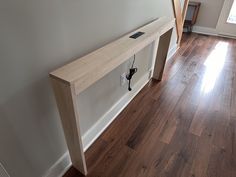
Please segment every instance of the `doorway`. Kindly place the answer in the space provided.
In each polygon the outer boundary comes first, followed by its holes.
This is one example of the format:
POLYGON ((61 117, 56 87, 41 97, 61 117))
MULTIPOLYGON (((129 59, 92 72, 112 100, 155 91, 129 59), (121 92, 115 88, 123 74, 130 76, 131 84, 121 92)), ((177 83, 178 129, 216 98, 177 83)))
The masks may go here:
POLYGON ((236 37, 236 0, 225 0, 220 16, 218 21, 216 29, 219 34, 232 37, 236 37))

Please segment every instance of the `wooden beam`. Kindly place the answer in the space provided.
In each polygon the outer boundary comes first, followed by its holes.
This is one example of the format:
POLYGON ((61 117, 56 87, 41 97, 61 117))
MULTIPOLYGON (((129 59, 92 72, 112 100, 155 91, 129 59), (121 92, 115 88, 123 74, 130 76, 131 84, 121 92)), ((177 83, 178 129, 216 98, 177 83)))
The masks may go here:
POLYGON ((185 0, 182 12, 182 16, 183 22, 184 23, 186 16, 189 2, 189 0, 185 0))
POLYGON ((176 23, 177 37, 177 43, 179 44, 181 40, 183 29, 183 22, 181 8, 180 0, 173 0, 172 3, 173 1, 173 6, 174 14, 176 19, 176 23))
POLYGON ((50 73, 51 77, 57 78, 61 80, 69 85, 75 85, 76 94, 78 94, 84 90, 103 77, 118 66, 129 59, 129 58, 154 41, 160 36, 173 27, 175 20, 164 17, 162 17, 147 25, 127 35, 91 53, 68 64, 50 73), (139 31, 146 33, 137 39, 132 39, 128 37, 139 31))
POLYGON ((159 44, 157 48, 157 52, 155 65, 154 69, 153 78, 159 81, 162 79, 163 72, 167 57, 172 33, 173 29, 170 29, 170 30, 161 36, 159 40, 159 44))
POLYGON ((182 37, 184 22, 186 16, 189 0, 185 0, 183 8, 183 10, 181 10, 181 7, 180 0, 172 0, 173 4, 174 16, 175 14, 176 22, 177 38, 177 42, 179 46, 182 38, 182 37))
POLYGON ((81 136, 79 120, 78 109, 75 92, 74 88, 66 84, 55 78, 51 78, 51 82, 53 87, 54 93, 59 111, 63 128, 66 141, 69 152, 73 166, 79 170, 81 172, 86 175, 87 173, 87 169, 86 165, 81 136))

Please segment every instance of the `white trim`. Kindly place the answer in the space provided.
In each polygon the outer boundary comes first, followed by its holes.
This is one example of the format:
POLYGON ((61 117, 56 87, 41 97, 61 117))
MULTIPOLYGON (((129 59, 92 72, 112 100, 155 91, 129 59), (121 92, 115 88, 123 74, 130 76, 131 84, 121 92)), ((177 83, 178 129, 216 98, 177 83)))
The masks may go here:
POLYGON ((10 177, 10 176, 2 164, 0 162, 0 177, 10 177))
POLYGON ((232 6, 234 2, 234 0, 225 0, 225 1, 222 8, 218 21, 216 27, 217 32, 222 36, 235 39, 236 37, 235 30, 236 24, 231 23, 227 22, 228 17, 229 17, 232 6))
POLYGON ((226 34, 228 33, 224 34, 218 34, 218 36, 227 38, 236 39, 236 35, 235 37, 230 34, 226 34))
POLYGON ((236 37, 232 36, 229 34, 221 34, 217 32, 217 29, 204 27, 199 26, 195 26, 194 25, 193 30, 192 32, 200 34, 210 35, 212 36, 216 36, 228 38, 236 39, 236 37))
POLYGON ((71 166, 72 164, 70 158, 68 150, 62 157, 58 159, 54 165, 52 166, 51 167, 42 177, 62 177, 71 166))
POLYGON ((167 60, 171 59, 175 54, 179 48, 178 44, 176 42, 171 49, 170 48, 167 56, 167 60))
POLYGON ((193 26, 193 28, 192 32, 198 33, 201 34, 210 35, 214 36, 218 36, 217 30, 213 28, 204 27, 200 26, 193 26))

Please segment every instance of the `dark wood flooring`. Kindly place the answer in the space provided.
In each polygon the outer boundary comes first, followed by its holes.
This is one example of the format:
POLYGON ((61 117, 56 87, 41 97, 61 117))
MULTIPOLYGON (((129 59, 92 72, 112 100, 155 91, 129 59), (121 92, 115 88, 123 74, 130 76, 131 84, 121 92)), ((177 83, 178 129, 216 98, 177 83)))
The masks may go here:
MULTIPOLYGON (((88 163, 89 177, 236 177, 236 40, 195 34, 183 35, 182 45, 178 52, 167 64, 162 82, 151 81, 134 99, 127 107, 92 146, 86 153, 86 158, 88 163)), ((72 167, 63 177, 78 177, 83 176, 72 167)))

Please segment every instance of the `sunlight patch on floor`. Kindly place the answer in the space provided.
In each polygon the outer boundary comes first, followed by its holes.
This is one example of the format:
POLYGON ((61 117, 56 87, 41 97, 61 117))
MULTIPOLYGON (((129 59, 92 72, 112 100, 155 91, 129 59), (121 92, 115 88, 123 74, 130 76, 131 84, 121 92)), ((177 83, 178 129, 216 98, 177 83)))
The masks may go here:
POLYGON ((212 91, 213 90, 216 83, 217 79, 223 68, 226 58, 229 44, 225 42, 219 42, 216 46, 215 48, 208 57, 205 62, 204 65, 206 68, 206 72, 204 73, 204 77, 202 82, 201 91, 206 94, 212 91))

